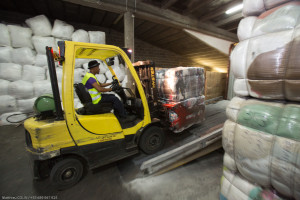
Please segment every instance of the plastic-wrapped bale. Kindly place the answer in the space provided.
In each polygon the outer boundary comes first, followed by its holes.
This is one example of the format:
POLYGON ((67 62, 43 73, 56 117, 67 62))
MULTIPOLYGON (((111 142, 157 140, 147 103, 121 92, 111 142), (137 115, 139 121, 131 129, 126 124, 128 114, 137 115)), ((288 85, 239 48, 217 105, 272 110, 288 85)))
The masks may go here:
POLYGON ((239 173, 243 175, 246 179, 256 183, 267 188, 273 187, 281 194, 290 198, 300 199, 300 105, 296 104, 287 104, 261 101, 257 100, 246 100, 238 97, 234 97, 226 109, 226 114, 229 119, 225 122, 223 130, 223 147, 227 155, 226 162, 224 156, 224 165, 232 170, 238 169, 239 173))
POLYGON ((48 62, 47 61, 47 56, 42 54, 38 54, 36 55, 35 64, 37 66, 41 66, 39 67, 47 66, 48 62))
POLYGON ((11 44, 11 40, 8 28, 5 24, 0 23, 0 46, 10 46, 11 44))
POLYGON ((223 170, 223 175, 221 179, 221 185, 220 200, 254 200, 258 199, 263 200, 281 200, 282 198, 277 195, 275 191, 264 189, 250 182, 243 177, 239 174, 237 173, 233 173, 225 167, 223 170))
POLYGON ((169 101, 173 101, 177 102, 194 97, 197 97, 203 95, 205 82, 204 77, 204 69, 196 67, 178 67, 176 68, 164 69, 156 71, 156 77, 158 89, 159 98, 163 100, 169 101))
POLYGON ((83 64, 87 63, 91 60, 87 59, 82 59, 76 58, 75 61, 75 68, 82 68, 83 66, 83 64))
POLYGON ((253 16, 247 17, 241 20, 238 27, 238 37, 240 41, 247 39, 265 34, 283 31, 292 29, 297 27, 300 22, 299 17, 300 7, 299 9, 300 2, 295 2, 291 2, 286 4, 275 8, 263 13, 257 17, 253 16))
POLYGON ((39 55, 40 54, 44 54, 45 56, 46 52, 46 46, 51 47, 53 47, 54 52, 55 51, 59 51, 56 48, 57 44, 56 46, 54 37, 47 37, 37 36, 33 36, 32 39, 33 43, 35 48, 39 55))
POLYGON ((15 97, 8 95, 3 95, 1 96, 0 97, 0 114, 3 114, 4 113, 17 111, 17 106, 15 97))
POLYGON ((119 81, 122 82, 124 80, 125 76, 125 70, 124 65, 120 64, 119 66, 114 65, 113 67, 112 65, 112 68, 116 75, 119 81))
POLYGON ((25 113, 33 112, 33 109, 34 103, 36 99, 36 97, 29 99, 23 99, 17 100, 17 103, 18 109, 20 112, 25 113))
POLYGON ((24 65, 23 70, 22 80, 31 82, 45 80, 46 72, 44 68, 30 65, 24 65))
POLYGON ((168 122, 169 122, 169 129, 176 133, 178 132, 182 132, 185 128, 186 129, 195 124, 197 124, 203 121, 204 119, 204 113, 205 107, 204 103, 205 97, 203 96, 199 96, 201 97, 197 97, 189 98, 189 99, 178 102, 171 102, 163 103, 162 105, 165 110, 166 117, 168 122))
POLYGON ((57 38, 67 39, 70 40, 74 31, 74 27, 71 25, 70 25, 63 21, 56 19, 54 22, 54 24, 51 35, 57 38))
POLYGON ((88 31, 90 42, 91 43, 102 44, 106 44, 105 39, 105 32, 99 31, 88 31))
POLYGON ((235 93, 240 96, 249 95, 253 97, 265 99, 284 99, 294 101, 300 101, 300 95, 299 91, 300 83, 300 59, 299 55, 300 51, 300 2, 293 2, 277 9, 272 9, 260 19, 256 20, 253 29, 256 37, 252 37, 242 41, 236 46, 231 55, 231 66, 236 79, 234 89, 235 93), (274 23, 281 25, 282 21, 290 21, 289 25, 278 29, 274 28, 274 23), (267 25, 272 20, 272 26, 267 25), (263 32, 267 34, 259 35, 263 32), (245 82, 241 80, 243 78, 245 82))
POLYGON ((288 2, 292 0, 243 0, 243 15, 246 16, 255 16, 259 15, 264 12, 273 8, 279 6, 288 2))
POLYGON ((34 64, 36 55, 36 52, 31 49, 27 47, 22 47, 24 48, 19 48, 13 49, 12 54, 12 58, 13 62, 18 64, 25 65, 25 64, 32 65, 34 64))
POLYGON ((81 68, 78 68, 74 70, 74 83, 81 83, 82 80, 85 75, 85 70, 81 68))
POLYGON ((46 16, 44 15, 39 15, 32 18, 26 19, 25 21, 27 25, 31 28, 34 34, 34 35, 39 36, 50 36, 52 31, 52 27, 50 22, 46 16))
POLYGON ((33 49, 32 41, 31 40, 32 34, 32 30, 29 28, 22 27, 20 26, 13 25, 9 25, 7 26, 10 33, 11 43, 12 47, 18 48, 19 47, 27 47, 33 49))
POLYGON ((97 79, 100 83, 105 83, 106 81, 106 76, 103 74, 97 74, 95 75, 97 79))
MULTIPOLYGON (((56 74, 58 83, 61 83, 62 81, 63 70, 62 67, 58 67, 54 68, 56 69, 56 74)), ((50 76, 49 71, 48 69, 46 73, 47 77, 47 80, 51 81, 50 80, 50 76)))
POLYGON ((8 89, 9 96, 10 95, 16 97, 18 99, 22 99, 33 98, 34 96, 33 86, 31 82, 20 80, 19 81, 15 81, 10 83, 8 89))
POLYGON ((0 96, 3 95, 8 95, 8 87, 10 83, 11 82, 6 80, 0 79, 0 96))
POLYGON ((16 81, 21 79, 22 77, 22 69, 21 65, 12 63, 0 63, 0 79, 2 79, 10 81, 16 81))
POLYGON ((13 48, 9 46, 5 47, 0 47, 0 63, 11 63, 12 61, 12 54, 13 48))
POLYGON ((27 115, 23 113, 19 112, 12 112, 8 113, 5 113, 1 115, 0 116, 0 126, 7 125, 14 125, 20 123, 27 118, 27 115))
POLYGON ((50 81, 46 80, 42 81, 37 81, 33 82, 34 94, 35 97, 38 97, 44 94, 53 94, 51 85, 50 81))
POLYGON ((78 29, 80 30, 76 30, 72 35, 72 41, 80 42, 89 43, 90 41, 88 32, 82 29, 78 29))

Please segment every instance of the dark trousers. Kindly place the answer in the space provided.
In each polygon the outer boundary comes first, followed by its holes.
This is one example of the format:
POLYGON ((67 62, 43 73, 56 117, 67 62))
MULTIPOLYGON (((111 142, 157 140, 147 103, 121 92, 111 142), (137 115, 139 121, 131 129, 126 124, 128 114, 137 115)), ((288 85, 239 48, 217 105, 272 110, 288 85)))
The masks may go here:
POLYGON ((109 102, 113 104, 113 108, 116 113, 121 117, 125 117, 126 115, 124 107, 122 103, 115 95, 111 94, 102 94, 101 93, 102 97, 99 103, 105 103, 109 102))

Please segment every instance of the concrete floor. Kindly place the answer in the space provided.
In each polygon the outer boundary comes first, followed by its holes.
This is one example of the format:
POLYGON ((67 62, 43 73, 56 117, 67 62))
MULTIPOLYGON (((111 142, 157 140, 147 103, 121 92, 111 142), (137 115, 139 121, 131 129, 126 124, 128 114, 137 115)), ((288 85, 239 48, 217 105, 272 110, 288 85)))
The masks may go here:
POLYGON ((1 158, 0 169, 0 194, 2 197, 17 197, 20 199, 42 196, 51 199, 90 199, 113 200, 212 200, 219 200, 220 180, 222 174, 223 160, 223 151, 219 150, 159 176, 145 177, 139 170, 139 165, 148 157, 141 153, 131 157, 98 169, 91 171, 76 185, 69 189, 62 191, 56 191, 50 184, 48 179, 41 181, 33 181, 30 166, 29 158, 25 150, 24 127, 4 126, 0 128, 0 154, 1 158))

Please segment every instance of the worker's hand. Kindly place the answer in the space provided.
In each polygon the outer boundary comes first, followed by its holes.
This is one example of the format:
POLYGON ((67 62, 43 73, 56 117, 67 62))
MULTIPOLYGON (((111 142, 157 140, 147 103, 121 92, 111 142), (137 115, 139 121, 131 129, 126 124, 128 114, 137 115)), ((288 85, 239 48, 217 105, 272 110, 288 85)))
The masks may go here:
POLYGON ((119 83, 117 79, 113 79, 112 85, 120 84, 119 83))
POLYGON ((117 84, 113 84, 112 87, 112 91, 116 91, 120 89, 121 87, 117 84))

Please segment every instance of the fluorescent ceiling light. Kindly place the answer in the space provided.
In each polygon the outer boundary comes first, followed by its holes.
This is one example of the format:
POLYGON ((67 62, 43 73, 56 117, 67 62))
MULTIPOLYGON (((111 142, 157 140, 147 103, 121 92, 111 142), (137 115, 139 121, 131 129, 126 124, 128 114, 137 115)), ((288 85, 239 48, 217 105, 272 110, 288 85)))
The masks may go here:
POLYGON ((240 10, 243 8, 243 4, 239 4, 239 5, 233 7, 229 9, 224 13, 229 14, 230 14, 240 10))

